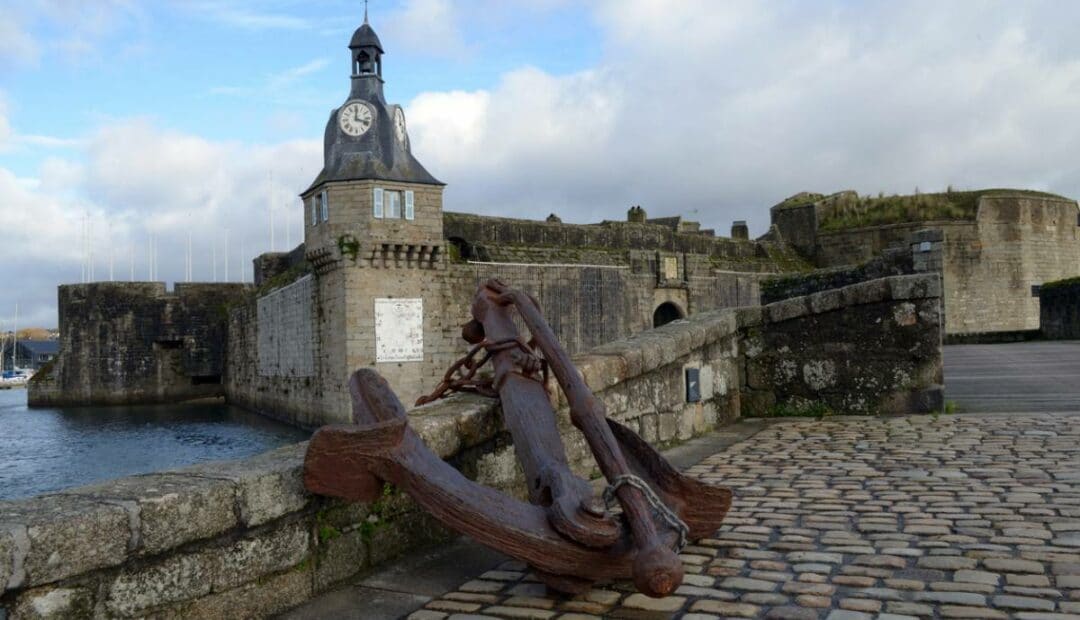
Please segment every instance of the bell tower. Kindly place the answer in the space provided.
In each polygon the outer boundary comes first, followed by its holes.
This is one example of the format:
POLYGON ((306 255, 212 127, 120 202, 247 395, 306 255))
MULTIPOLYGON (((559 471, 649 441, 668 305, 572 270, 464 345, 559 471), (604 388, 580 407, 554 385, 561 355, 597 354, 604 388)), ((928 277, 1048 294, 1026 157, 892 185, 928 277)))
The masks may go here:
POLYGON ((376 34, 369 24, 365 6, 365 16, 364 23, 354 34, 349 46, 352 53, 352 75, 354 79, 367 76, 374 76, 382 80, 382 58, 383 50, 376 34))
POLYGON ((424 381, 433 373, 433 344, 425 335, 442 328, 439 295, 432 294, 445 272, 442 202, 444 184, 434 178, 412 154, 403 107, 386 102, 383 90, 383 45, 366 19, 353 35, 349 45, 351 69, 349 94, 343 103, 331 112, 324 133, 324 168, 301 195, 305 213, 305 253, 318 281, 322 368, 333 370, 325 385, 334 395, 327 404, 347 419, 349 408, 345 387, 349 373, 362 366, 377 368, 406 402, 430 388, 424 381))

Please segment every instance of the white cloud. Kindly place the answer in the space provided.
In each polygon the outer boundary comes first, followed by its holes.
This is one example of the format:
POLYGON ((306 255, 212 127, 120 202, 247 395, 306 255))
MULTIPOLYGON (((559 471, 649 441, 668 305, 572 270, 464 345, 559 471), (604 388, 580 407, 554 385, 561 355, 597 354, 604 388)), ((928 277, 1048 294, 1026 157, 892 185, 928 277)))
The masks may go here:
MULTIPOLYGON (((12 66, 35 65, 44 53, 57 52, 71 63, 82 64, 99 56, 102 43, 122 31, 141 30, 146 20, 143 4, 129 0, 95 0, 91 2, 76 0, 36 0, 38 1, 13 4, 9 7, 0 7, 0 68, 5 64, 12 66)), ((131 36, 131 43, 120 52, 127 53, 141 45, 131 36)))
POLYGON ((385 17, 385 29, 381 25, 379 30, 384 30, 383 40, 393 40, 395 45, 413 52, 441 56, 461 56, 471 53, 463 35, 459 22, 460 16, 451 0, 405 0, 401 8, 385 17))
POLYGON ((289 14, 261 11, 243 7, 236 2, 223 2, 215 0, 198 2, 181 2, 179 6, 189 9, 195 14, 212 21, 233 27, 254 31, 271 30, 309 30, 313 25, 306 19, 289 14))
MULTIPOLYGON (((115 279, 127 280, 133 254, 137 279, 146 280, 147 235, 157 235, 159 275, 168 281, 182 280, 188 231, 192 233, 195 280, 212 280, 215 245, 219 280, 225 278, 225 244, 228 235, 230 278, 238 280, 241 264, 250 271, 250 258, 269 249, 271 204, 275 223, 275 249, 282 251, 301 242, 303 215, 297 194, 316 176, 321 164, 321 141, 314 140, 265 145, 210 141, 196 136, 163 130, 145 118, 110 123, 86 139, 72 157, 51 157, 42 162, 36 179, 21 178, 0 166, 0 221, 5 222, 2 234, 6 273, 13 273, 25 324, 55 325, 55 285, 79 281, 84 260, 83 239, 84 218, 92 223, 95 279, 108 279, 110 261, 115 279)), ((11 313, 8 308, 0 308, 0 318, 11 313)))
POLYGON ((733 219, 748 219, 756 233, 765 232, 770 205, 800 190, 832 191, 851 187, 866 194, 946 187, 1021 186, 1080 196, 1080 126, 1074 120, 1080 105, 1080 39, 1053 24, 1080 19, 1080 8, 989 1, 976 8, 967 3, 767 3, 706 1, 612 0, 597 5, 596 16, 604 35, 603 58, 593 69, 569 75, 550 75, 533 68, 511 72, 489 91, 420 94, 408 107, 414 151, 447 186, 447 208, 537 218, 553 211, 574 222, 622 217, 629 205, 641 204, 653 215, 685 214, 724 232, 733 219))
POLYGON ((0 91, 0 154, 9 148, 13 133, 7 115, 7 108, 3 93, 4 92, 0 91))
POLYGON ((0 69, 5 65, 24 65, 36 63, 40 53, 40 48, 36 40, 25 30, 22 22, 16 15, 14 11, 0 7, 0 69))

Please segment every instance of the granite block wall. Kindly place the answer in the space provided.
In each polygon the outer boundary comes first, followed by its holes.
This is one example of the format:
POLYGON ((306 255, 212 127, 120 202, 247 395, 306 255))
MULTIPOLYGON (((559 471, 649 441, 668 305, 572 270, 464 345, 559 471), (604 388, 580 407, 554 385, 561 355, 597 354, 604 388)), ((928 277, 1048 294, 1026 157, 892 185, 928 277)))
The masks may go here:
POLYGON ((946 330, 950 335, 1035 330, 1039 328, 1039 297, 1031 288, 1046 282, 1072 276, 1080 271, 1080 210, 1074 200, 1002 192, 980 197, 974 219, 965 221, 914 222, 829 232, 818 231, 812 258, 818 267, 839 267, 864 263, 891 247, 903 247, 922 229, 940 230, 943 242, 940 269, 943 278, 946 330))
POLYGON ((102 283, 59 286, 60 352, 55 362, 36 374, 27 389, 30 406, 159 403, 225 395, 221 377, 224 373, 228 308, 245 297, 249 287, 241 284, 177 284, 173 293, 167 293, 164 283, 102 283))

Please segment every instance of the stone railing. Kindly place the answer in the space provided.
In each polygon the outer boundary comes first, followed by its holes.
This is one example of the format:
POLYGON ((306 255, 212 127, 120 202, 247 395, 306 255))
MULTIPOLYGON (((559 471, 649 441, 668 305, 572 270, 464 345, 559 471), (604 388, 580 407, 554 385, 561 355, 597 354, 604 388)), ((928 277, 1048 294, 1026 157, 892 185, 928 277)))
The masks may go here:
MULTIPOLYGON (((306 494, 301 479, 305 442, 249 458, 127 478, 20 501, 0 502, 0 618, 161 617, 262 617, 285 610, 408 550, 452 536, 407 497, 388 486, 382 500, 369 504, 348 504, 306 494)), ((870 282, 765 306, 703 313, 593 350, 574 359, 583 377, 606 406, 609 414, 657 445, 681 441, 749 411, 765 412, 796 399, 849 405, 856 410, 918 410, 910 395, 930 390, 940 381, 938 282, 935 276, 905 276, 870 282), (887 377, 876 388, 858 387, 868 379, 887 377), (900 346, 919 345, 901 356, 900 346), (800 332, 808 343, 797 344, 800 332)), ((477 482, 520 496, 525 487, 495 400, 460 394, 410 411, 410 423, 432 449, 477 482)), ((572 467, 585 476, 596 472, 582 436, 571 428, 564 398, 552 393, 572 467)))
POLYGON ((942 352, 943 316, 941 306, 941 280, 938 273, 886 277, 780 301, 753 310, 757 317, 743 320, 747 329, 743 346, 745 361, 742 410, 743 415, 785 415, 842 413, 918 413, 942 410, 944 403, 942 352))

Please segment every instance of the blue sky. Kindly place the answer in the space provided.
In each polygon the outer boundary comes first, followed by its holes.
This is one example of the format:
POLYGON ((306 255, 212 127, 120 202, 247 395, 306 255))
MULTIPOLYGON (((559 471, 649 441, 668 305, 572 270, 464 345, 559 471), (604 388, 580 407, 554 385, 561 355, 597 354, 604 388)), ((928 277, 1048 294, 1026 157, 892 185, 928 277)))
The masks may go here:
MULTIPOLYGON (((117 3, 106 18, 109 23, 71 50, 69 22, 48 18, 19 0, 4 13, 22 13, 39 46, 34 58, 0 67, 0 87, 7 93, 8 119, 21 133, 77 141, 98 124, 128 117, 150 117, 158 127, 218 140, 270 143, 320 136, 328 111, 340 104, 349 71, 347 41, 364 16, 361 2, 164 2, 117 3)), ((456 24, 465 43, 451 43, 442 49, 395 44, 394 34, 409 26, 400 22, 406 8, 401 2, 376 0, 370 7, 370 19, 386 37, 387 97, 404 102, 427 90, 474 90, 492 86, 503 73, 527 64, 554 73, 574 72, 595 63, 601 51, 590 13, 582 5, 572 4, 529 10, 522 2, 512 11, 496 2, 472 2, 476 9, 485 4, 493 10, 456 24)), ((48 149, 28 149, 0 155, 0 163, 21 175, 33 177, 48 149)))
MULTIPOLYGON (((387 97, 404 106, 413 153, 446 187, 447 210, 540 219, 554 212, 570 223, 623 218, 629 206, 640 205, 652 216, 684 215, 724 234, 733 220, 747 220, 754 236, 768 231, 768 207, 799 191, 897 193, 953 188, 1022 187, 1080 197, 1080 36, 1080 4, 1066 0, 938 0, 374 0, 369 14, 387 52, 384 62, 387 97)), ((181 281, 190 234, 195 281, 250 278, 250 259, 260 251, 289 249, 300 241, 302 209, 296 196, 321 169, 322 135, 328 115, 349 93, 347 40, 362 20, 363 2, 277 0, 0 0, 0 283, 0 320, 9 325, 16 300, 25 324, 56 325, 56 284, 83 280, 88 263, 97 279, 147 279, 151 239, 158 245, 159 280, 181 281)))

